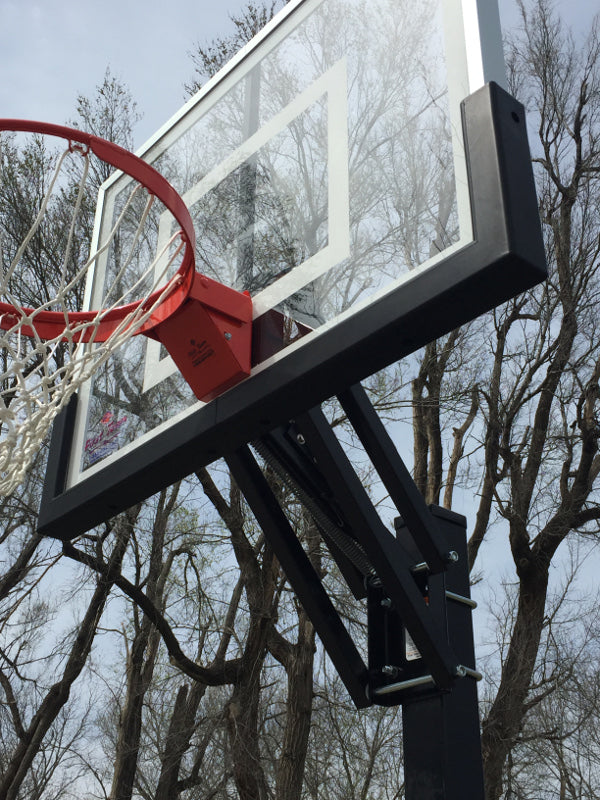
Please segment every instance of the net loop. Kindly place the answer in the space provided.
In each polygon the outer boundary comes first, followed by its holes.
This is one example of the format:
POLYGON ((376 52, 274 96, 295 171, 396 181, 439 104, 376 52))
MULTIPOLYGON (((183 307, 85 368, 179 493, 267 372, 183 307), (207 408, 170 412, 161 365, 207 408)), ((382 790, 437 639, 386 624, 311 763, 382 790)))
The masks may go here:
POLYGON ((90 150, 89 146, 82 143, 69 140, 68 148, 70 153, 78 152, 85 156, 89 154, 90 150))

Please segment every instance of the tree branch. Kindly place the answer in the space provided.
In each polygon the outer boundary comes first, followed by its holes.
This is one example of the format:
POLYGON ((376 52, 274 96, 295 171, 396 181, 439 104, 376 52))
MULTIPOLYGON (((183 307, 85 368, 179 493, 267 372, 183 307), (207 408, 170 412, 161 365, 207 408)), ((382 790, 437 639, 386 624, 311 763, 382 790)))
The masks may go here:
POLYGON ((240 659, 234 659, 219 665, 208 667, 201 666, 187 657, 183 652, 169 624, 163 615, 149 598, 137 587, 130 582, 119 571, 111 569, 109 565, 77 549, 70 542, 64 542, 63 547, 63 553, 68 557, 91 568, 113 583, 137 605, 158 630, 168 651, 171 662, 187 675, 194 680, 202 682, 210 686, 218 686, 235 682, 238 676, 240 667, 240 659))

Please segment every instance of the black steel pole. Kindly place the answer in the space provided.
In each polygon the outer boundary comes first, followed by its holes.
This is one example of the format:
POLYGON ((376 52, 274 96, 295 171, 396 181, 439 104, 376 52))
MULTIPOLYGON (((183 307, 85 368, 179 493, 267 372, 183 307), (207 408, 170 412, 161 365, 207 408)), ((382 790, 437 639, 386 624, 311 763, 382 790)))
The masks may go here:
MULTIPOLYGON (((407 700, 403 705, 403 739, 406 800, 484 800, 483 770, 476 679, 468 675, 456 680, 452 692, 407 700)), ((463 516, 432 506, 432 511, 450 550, 455 552, 459 558, 444 573, 428 578, 433 588, 442 589, 447 599, 446 607, 448 638, 461 664, 474 669, 475 663, 469 580, 466 540, 466 522, 463 516), (435 587, 433 582, 442 582, 442 587, 435 587)), ((396 527, 403 543, 409 535, 402 523, 396 527)))

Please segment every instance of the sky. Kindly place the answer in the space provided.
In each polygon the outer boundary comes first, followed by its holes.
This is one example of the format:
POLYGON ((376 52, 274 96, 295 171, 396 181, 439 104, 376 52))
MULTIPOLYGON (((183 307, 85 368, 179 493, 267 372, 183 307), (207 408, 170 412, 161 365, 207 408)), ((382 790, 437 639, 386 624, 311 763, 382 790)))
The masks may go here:
POLYGON ((129 87, 143 117, 135 132, 137 148, 182 106, 185 95, 183 86, 194 74, 189 53, 197 43, 205 44, 220 34, 226 34, 231 30, 230 13, 235 13, 247 3, 243 0, 170 0, 169 5, 162 0, 102 0, 101 4, 76 0, 0 0, 0 116, 33 119, 64 124, 74 117, 77 97, 81 94, 92 96, 96 86, 102 83, 106 67, 129 87))
MULTIPOLYGON (((106 68, 129 87, 143 117, 135 131, 135 147, 139 147, 182 106, 185 96, 183 85, 194 75, 190 53, 198 43, 207 44, 216 36, 230 33, 232 26, 228 15, 236 13, 247 4, 247 0, 170 0, 168 7, 164 0, 104 0, 99 4, 78 0, 0 0, 0 116, 35 119, 64 124, 74 117, 77 95, 92 96, 97 85, 101 84, 106 68)), ((584 28, 597 8, 597 0, 557 0, 559 7, 564 8, 576 26, 584 28)), ((515 19, 515 0, 499 0, 503 26, 515 19)))

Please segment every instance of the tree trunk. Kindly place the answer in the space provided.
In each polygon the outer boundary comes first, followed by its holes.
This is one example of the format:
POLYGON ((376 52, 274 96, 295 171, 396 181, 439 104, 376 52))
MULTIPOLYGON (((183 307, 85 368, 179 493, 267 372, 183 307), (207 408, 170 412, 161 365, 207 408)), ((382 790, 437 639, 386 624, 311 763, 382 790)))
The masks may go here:
POLYGON ((189 690, 187 685, 183 685, 178 690, 161 760, 161 770, 154 800, 176 800, 180 793, 178 785, 182 759, 189 748, 191 739, 195 729, 196 714, 200 703, 206 691, 207 686, 196 682, 189 690))
POLYGON ((120 715, 114 770, 110 796, 111 800, 130 800, 132 796, 137 766, 142 725, 142 716, 144 701, 152 675, 160 637, 146 617, 135 637, 127 667, 127 691, 125 703, 120 715))
POLYGON ((269 794, 261 760, 259 744, 259 714, 261 698, 261 673, 265 653, 252 665, 243 670, 240 682, 236 684, 227 708, 227 728, 233 766, 233 775, 240 800, 268 800, 269 794))
MULTIPOLYGON (((139 624, 136 616, 136 631, 127 663, 127 691, 124 705, 120 716, 112 786, 110 794, 111 800, 131 800, 137 767, 142 725, 142 717, 145 697, 152 679, 160 640, 160 633, 146 615, 139 624)), ((157 608, 162 609, 165 585, 172 561, 164 552, 166 526, 174 508, 178 494, 179 483, 174 488, 161 494, 152 531, 152 541, 146 585, 146 594, 157 608)))
POLYGON ((301 607, 298 611, 299 617, 299 629, 298 642, 291 650, 286 668, 288 680, 288 698, 286 708, 286 722, 277 773, 276 790, 276 800, 300 800, 302 790, 311 721, 313 697, 313 671, 315 647, 315 629, 304 611, 301 607))
POLYGON ((503 770, 509 754, 520 732, 525 712, 525 704, 534 670, 544 623, 548 581, 548 564, 537 563, 528 567, 520 576, 518 608, 506 660, 503 665, 500 684, 496 697, 482 726, 482 748, 484 761, 485 789, 486 800, 499 800, 503 793, 503 770))

